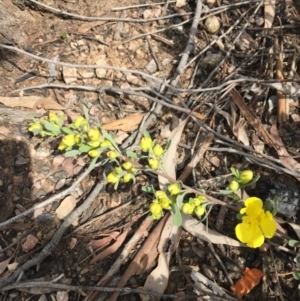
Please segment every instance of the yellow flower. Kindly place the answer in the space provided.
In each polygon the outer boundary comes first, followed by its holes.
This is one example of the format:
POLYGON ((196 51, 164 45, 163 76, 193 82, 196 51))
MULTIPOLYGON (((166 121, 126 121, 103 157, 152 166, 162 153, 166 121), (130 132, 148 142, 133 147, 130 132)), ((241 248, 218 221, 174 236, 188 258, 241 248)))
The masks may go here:
POLYGON ((110 159, 114 159, 119 155, 114 151, 108 151, 107 153, 107 157, 109 157, 110 159))
POLYGON ((43 128, 41 124, 39 123, 33 123, 33 125, 32 123, 28 129, 28 131, 32 132, 35 135, 39 134, 42 130, 43 128))
POLYGON ((63 143, 69 147, 74 145, 75 143, 75 136, 70 134, 69 134, 65 136, 64 136, 62 140, 63 143))
POLYGON ((61 141, 58 147, 58 150, 62 151, 65 150, 68 146, 62 141, 61 141))
POLYGON ((159 190, 155 192, 155 195, 158 200, 165 198, 167 198, 167 196, 165 192, 161 190, 159 190))
POLYGON ((74 122, 74 126, 77 128, 82 127, 87 125, 87 121, 83 116, 79 116, 79 118, 78 116, 74 122))
POLYGON ((201 206, 197 206, 194 211, 197 216, 200 217, 205 213, 205 209, 201 206))
POLYGON ((233 180, 229 183, 229 188, 230 190, 235 191, 239 189, 239 183, 237 181, 233 180))
POLYGON ((193 199, 193 203, 196 207, 201 205, 205 200, 206 202, 206 198, 203 196, 199 196, 193 199))
POLYGON ((245 171, 241 171, 239 176, 239 180, 244 184, 246 184, 250 182, 253 178, 253 171, 251 170, 243 170, 245 171))
POLYGON ((59 117, 54 113, 50 111, 49 114, 49 120, 51 123, 55 123, 58 124, 59 122, 59 117))
POLYGON ((75 137, 75 142, 78 146, 79 145, 82 143, 82 138, 80 134, 77 134, 75 137))
POLYGON ((185 214, 191 215, 194 211, 194 206, 192 204, 188 203, 184 203, 182 207, 182 212, 185 214))
POLYGON ((130 173, 126 173, 123 177, 123 179, 124 183, 128 183, 132 178, 132 175, 130 173))
POLYGON ((134 166, 130 168, 129 172, 133 174, 137 171, 136 166, 135 168, 134 166))
POLYGON ((126 161, 128 162, 124 162, 122 165, 122 167, 126 170, 127 170, 131 169, 133 165, 131 164, 133 163, 126 161))
POLYGON ((156 157, 158 157, 162 155, 164 151, 164 149, 158 144, 156 144, 153 149, 153 152, 156 157))
POLYGON ((265 238, 269 238, 273 237, 276 231, 276 224, 273 216, 270 212, 263 209, 263 204, 262 200, 256 197, 251 197, 245 200, 245 207, 240 210, 240 213, 245 215, 242 218, 242 222, 236 226, 235 231, 237 238, 243 243, 247 244, 248 247, 255 248, 260 247, 264 242, 265 238))
POLYGON ((154 219, 158 219, 159 218, 162 216, 163 210, 161 206, 157 201, 158 200, 154 200, 150 205, 149 207, 150 211, 151 212, 154 219))
POLYGON ((171 200, 169 198, 165 197, 160 199, 159 198, 159 203, 163 209, 170 210, 171 208, 171 200))
POLYGON ((152 158, 148 159, 148 161, 150 168, 154 170, 157 169, 158 169, 159 165, 159 160, 155 158, 152 158))
POLYGON ((174 183, 169 185, 168 186, 168 191, 169 191, 171 195, 177 195, 181 190, 181 188, 179 184, 174 183))
POLYGON ((112 172, 108 174, 106 178, 106 181, 109 183, 114 184, 118 182, 120 178, 119 175, 114 172, 112 172))
POLYGON ((94 141, 99 140, 101 134, 100 133, 98 129, 90 129, 88 132, 88 136, 91 141, 94 141))
POLYGON ((89 156, 93 158, 98 157, 100 156, 101 152, 99 150, 95 149, 94 150, 90 150, 88 153, 89 156))
POLYGON ((97 141, 91 141, 87 142, 88 145, 94 148, 96 148, 100 146, 100 141, 99 140, 97 141))
POLYGON ((140 146, 144 152, 145 152, 149 151, 152 145, 152 139, 149 137, 143 137, 140 142, 140 146))
POLYGON ((109 140, 103 140, 105 141, 101 142, 100 146, 102 147, 100 148, 108 148, 113 145, 111 143, 109 140))

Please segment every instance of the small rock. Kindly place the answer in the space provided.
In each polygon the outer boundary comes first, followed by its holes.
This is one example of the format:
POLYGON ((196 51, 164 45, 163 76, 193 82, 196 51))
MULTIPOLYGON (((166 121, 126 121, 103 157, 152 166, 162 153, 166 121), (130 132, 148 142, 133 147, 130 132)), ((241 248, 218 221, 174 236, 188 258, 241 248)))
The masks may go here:
POLYGON ((61 166, 63 162, 65 159, 62 155, 61 155, 54 157, 54 158, 52 162, 53 169, 56 170, 57 168, 57 167, 61 166))
POLYGON ((152 59, 145 67, 150 74, 152 74, 157 71, 157 65, 154 59, 152 59))
POLYGON ((74 159, 72 158, 68 158, 63 162, 62 166, 66 172, 70 177, 74 175, 74 170, 75 166, 74 159))
POLYGON ((86 78, 85 79, 94 77, 95 74, 93 70, 84 69, 80 69, 79 68, 78 73, 82 78, 86 78))
MULTIPOLYGON (((96 68, 96 76, 99 78, 104 78, 106 76, 107 70, 102 68, 96 68)), ((96 65, 108 65, 105 59, 101 58, 96 61, 96 65)))
POLYGON ((55 190, 58 190, 64 186, 66 182, 66 179, 61 179, 56 183, 55 190))
POLYGON ((26 238, 26 239, 22 246, 23 251, 27 253, 35 247, 39 242, 38 238, 35 236, 31 234, 29 234, 26 238))
POLYGON ((59 219, 63 219, 65 217, 71 212, 72 212, 76 205, 77 201, 73 196, 69 196, 64 199, 56 210, 55 212, 57 216, 59 219))
POLYGON ((166 66, 170 64, 171 63, 171 59, 170 58, 166 58, 164 59, 163 59, 161 64, 164 66, 166 66))
POLYGON ((69 67, 63 66, 62 72, 63 74, 63 78, 66 84, 69 84, 76 81, 77 79, 77 71, 75 67, 69 67))
POLYGON ((214 33, 218 32, 218 31, 220 28, 220 23, 219 19, 215 16, 211 16, 206 19, 205 24, 206 30, 210 33, 214 34, 214 33))

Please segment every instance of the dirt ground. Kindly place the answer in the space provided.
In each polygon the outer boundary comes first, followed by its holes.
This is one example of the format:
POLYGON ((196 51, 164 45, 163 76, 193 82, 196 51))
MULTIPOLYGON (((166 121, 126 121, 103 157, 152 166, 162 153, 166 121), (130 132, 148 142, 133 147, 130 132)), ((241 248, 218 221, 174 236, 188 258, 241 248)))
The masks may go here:
MULTIPOLYGON (((188 13, 183 16, 176 15, 163 21, 137 22, 133 20, 162 17, 163 3, 150 7, 148 1, 136 0, 111 1, 55 0, 28 1, 16 0, 2 0, 0 19, 10 30, 0 30, 0 44, 24 50, 27 54, 0 47, 0 202, 0 286, 21 266, 38 255, 55 236, 65 217, 60 206, 62 199, 69 198, 72 209, 81 205, 96 185, 100 174, 111 167, 97 167, 76 186, 71 185, 85 171, 86 163, 82 158, 65 158, 57 149, 59 139, 34 137, 27 130, 32 117, 47 116, 49 110, 63 111, 69 120, 82 113, 82 106, 86 106, 93 117, 97 117, 104 124, 135 114, 150 113, 153 103, 146 95, 130 94, 128 90, 141 87, 149 97, 162 99, 181 108, 193 109, 199 115, 200 125, 191 119, 184 129, 177 152, 177 177, 181 175, 184 169, 208 135, 208 126, 215 136, 200 161, 186 180, 185 184, 232 205, 231 200, 218 191, 226 189, 231 167, 252 169, 260 178, 256 185, 246 188, 246 194, 264 199, 279 197, 281 202, 278 220, 286 236, 277 236, 261 248, 253 249, 223 244, 212 244, 183 229, 177 249, 170 258, 169 277, 164 294, 175 295, 183 300, 236 300, 236 296, 230 291, 230 278, 234 283, 241 278, 246 267, 262 269, 266 276, 242 300, 300 300, 299 283, 293 277, 296 250, 288 246, 287 237, 298 238, 290 223, 300 224, 299 198, 300 188, 299 184, 300 114, 298 97, 294 97, 288 102, 289 110, 287 121, 277 128, 289 161, 280 161, 279 152, 260 135, 265 130, 270 132, 278 114, 272 102, 277 92, 273 87, 277 56, 272 52, 275 39, 282 41, 283 76, 299 83, 300 7, 297 1, 276 1, 275 17, 270 29, 262 30, 265 19, 263 5, 256 11, 258 0, 219 11, 217 16, 222 28, 214 33, 208 32, 204 19, 199 22, 190 59, 195 58, 179 77, 175 87, 186 90, 163 95, 161 86, 152 78, 157 78, 169 84, 173 78, 189 40, 191 22, 178 26, 182 22, 193 18, 196 7, 195 1, 188 1, 179 13, 188 13), (247 118, 247 114, 229 98, 231 85, 221 85, 236 79, 236 89, 264 127, 259 130, 247 118), (196 297, 192 271, 201 273, 222 289, 228 296, 213 296, 211 287, 206 287, 205 296, 196 297), (59 194, 69 187, 73 187, 69 193, 2 228, 3 223, 50 198, 59 194), (36 96, 50 101, 15 104, 11 97, 36 96), (38 57, 76 65, 73 69, 38 59, 38 57), (123 69, 83 68, 78 65, 108 65, 123 69), (88 20, 91 16, 108 18, 108 21, 88 20), (118 22, 116 18, 129 18, 133 21, 118 22), (208 91, 191 92, 187 89, 208 89, 208 91), (247 24, 240 38, 236 37, 247 24), (6 20, 3 11, 10 12, 6 20), (124 68, 138 72, 124 72, 124 68), (143 34, 161 30, 151 35, 143 34)), ((120 255, 123 248, 139 230, 147 215, 151 196, 141 191, 143 185, 151 183, 158 189, 156 178, 148 173, 138 174, 136 184, 122 184, 116 192, 110 184, 105 186, 87 209, 64 233, 56 246, 42 262, 24 271, 21 281, 51 281, 61 277, 56 283, 81 287, 83 291, 48 287, 17 288, 0 289, 0 300, 110 300, 108 292, 92 293, 86 286, 125 287, 143 290, 148 275, 157 266, 157 258, 150 264, 142 267, 122 286, 117 285, 146 239, 153 233, 159 222, 153 221, 107 283, 103 280, 120 255), (105 259, 93 261, 94 256, 106 253, 105 259), (126 237, 116 246, 124 232, 126 237)), ((183 120, 186 112, 163 106, 147 129, 158 142, 165 144, 172 130, 183 120)), ((235 240, 236 212, 216 204, 208 216, 208 227, 235 240)), ((152 296, 123 291, 117 300, 157 300, 152 296)), ((121 146, 136 128, 114 130, 121 146)), ((202 1, 210 10, 242 1, 202 1)), ((167 7, 165 16, 178 13, 172 0, 167 7)), ((162 300, 175 300, 174 296, 165 296, 162 300)))

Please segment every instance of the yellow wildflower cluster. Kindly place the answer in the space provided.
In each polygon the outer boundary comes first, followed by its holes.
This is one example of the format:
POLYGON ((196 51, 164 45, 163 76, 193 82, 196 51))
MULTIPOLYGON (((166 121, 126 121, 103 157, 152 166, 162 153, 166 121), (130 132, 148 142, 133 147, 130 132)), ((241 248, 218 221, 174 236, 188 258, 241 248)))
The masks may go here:
POLYGON ((112 172, 111 172, 107 175, 106 180, 107 182, 115 185, 115 187, 117 187, 121 179, 124 183, 127 183, 131 181, 131 180, 135 181, 135 176, 137 172, 137 170, 136 168, 131 162, 127 161, 123 163, 121 167, 119 166, 114 168, 112 172))
POLYGON ((252 170, 247 170, 239 171, 234 169, 234 172, 235 176, 231 181, 229 184, 229 189, 232 191, 237 191, 239 188, 244 187, 248 184, 253 180, 254 175, 252 170))
POLYGON ((169 210, 171 209, 171 205, 175 203, 176 199, 173 195, 169 196, 164 192, 165 191, 159 190, 155 192, 155 197, 156 197, 152 202, 149 207, 151 213, 151 217, 154 219, 160 219, 163 215, 163 210, 169 210))
POLYGON ((201 217, 206 213, 206 205, 208 204, 206 198, 202 196, 197 196, 197 197, 189 199, 189 202, 183 204, 182 208, 182 212, 189 215, 195 214, 196 216, 200 218, 201 217))

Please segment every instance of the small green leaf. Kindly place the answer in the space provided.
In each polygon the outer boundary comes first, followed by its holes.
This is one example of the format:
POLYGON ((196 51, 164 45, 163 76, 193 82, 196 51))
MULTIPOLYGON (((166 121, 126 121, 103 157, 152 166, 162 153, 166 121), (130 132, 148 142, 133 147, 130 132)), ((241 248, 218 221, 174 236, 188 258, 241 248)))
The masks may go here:
POLYGON ((140 159, 139 158, 138 154, 137 154, 134 152, 128 150, 127 152, 126 150, 126 155, 129 157, 136 159, 140 159))
POLYGON ((295 247, 300 247, 300 241, 294 240, 289 240, 288 244, 290 245, 288 246, 295 247))
POLYGON ((300 285, 299 283, 298 288, 300 291, 300 285))
POLYGON ((64 133, 72 135, 73 135, 77 134, 71 130, 71 129, 67 127, 63 127, 61 128, 64 133))
POLYGON ((242 220, 243 215, 239 213, 238 214, 237 212, 236 217, 238 220, 242 220))
POLYGON ((45 120, 44 122, 43 120, 43 124, 45 128, 49 131, 55 131, 60 132, 60 128, 56 125, 52 124, 49 122, 45 120))
POLYGON ((220 195, 221 194, 228 195, 232 193, 232 190, 219 190, 220 195))
POLYGON ((267 199, 264 204, 264 208, 266 212, 267 211, 272 212, 273 208, 273 206, 271 200, 267 199))
POLYGON ((105 138, 110 141, 116 150, 120 153, 121 153, 120 149, 119 148, 115 142, 115 139, 113 135, 108 133, 107 131, 102 128, 101 129, 102 133, 105 138))
POLYGON ((178 227, 182 225, 182 216, 177 204, 176 203, 171 205, 173 214, 173 224, 178 227))
POLYGON ((89 125, 89 113, 87 108, 85 107, 87 106, 83 106, 84 115, 88 125, 89 125))
POLYGON ((73 157, 82 153, 78 150, 69 150, 71 151, 67 151, 64 155, 66 157, 73 157))
POLYGON ((300 256, 298 256, 295 258, 297 263, 300 264, 300 256))
POLYGON ((151 138, 151 137, 148 131, 144 131, 143 133, 144 137, 146 137, 151 138))
POLYGON ((155 194, 155 191, 152 186, 143 186, 142 185, 141 190, 147 193, 155 194))
POLYGON ((94 157, 89 166, 89 170, 93 170, 99 157, 95 157, 95 159, 94 157))
POLYGON ((294 271, 293 274, 294 279, 299 280, 300 280, 300 271, 294 271))
POLYGON ((273 216, 275 216, 277 214, 279 202, 279 198, 276 196, 275 195, 274 202, 274 208, 272 212, 273 216))
POLYGON ((230 169, 233 174, 236 178, 239 178, 239 170, 234 168, 235 167, 231 167, 230 169))
POLYGON ((85 153, 91 150, 93 148, 90 146, 86 145, 82 145, 79 147, 79 151, 83 153, 85 153))
POLYGON ((172 141, 170 140, 169 139, 165 148, 165 152, 168 151, 169 147, 170 148, 172 141))

